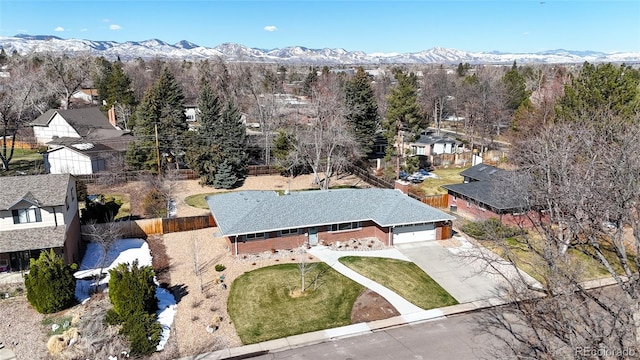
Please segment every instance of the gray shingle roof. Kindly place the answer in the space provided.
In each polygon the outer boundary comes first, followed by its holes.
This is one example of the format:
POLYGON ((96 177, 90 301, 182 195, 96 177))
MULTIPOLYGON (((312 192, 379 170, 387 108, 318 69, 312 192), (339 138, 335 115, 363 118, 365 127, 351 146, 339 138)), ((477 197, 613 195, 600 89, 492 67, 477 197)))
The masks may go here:
POLYGON ((460 174, 461 176, 466 177, 473 179, 477 181, 486 181, 496 177, 502 172, 507 171, 490 165, 484 164, 478 164, 464 170, 460 174))
POLYGON ((55 109, 51 109, 46 112, 31 122, 31 126, 46 126, 53 117, 58 113, 76 130, 81 137, 86 137, 90 135, 98 129, 111 130, 117 130, 109 122, 108 118, 102 113, 98 107, 89 107, 89 108, 67 109, 69 110, 55 109))
POLYGON ((30 250, 45 249, 52 248, 63 247, 65 238, 66 226, 59 226, 55 227, 50 227, 32 228, 7 231, 0 231, 0 253, 30 250))
POLYGON ((292 192, 288 195, 280 195, 272 191, 244 191, 208 196, 206 200, 222 234, 227 236, 272 231, 283 229, 325 225, 338 223, 371 220, 381 226, 386 226, 454 220, 452 216, 413 199, 396 190, 372 188, 374 189, 345 189, 292 192))
POLYGON ((430 145, 438 143, 447 144, 445 143, 454 144, 457 142, 453 139, 452 139, 435 135, 426 135, 422 134, 416 141, 412 142, 412 144, 417 144, 430 145))
POLYGON ((449 194, 463 197, 485 205, 499 212, 503 212, 514 211, 518 212, 523 209, 527 208, 526 201, 518 196, 516 192, 507 191, 506 187, 510 186, 508 182, 494 180, 488 181, 476 181, 467 183, 444 185, 442 187, 448 190, 449 194))
POLYGON ((21 200, 27 200, 40 206, 55 206, 65 204, 66 191, 68 184, 72 179, 70 174, 47 174, 45 175, 15 176, 8 176, 0 177, 0 209, 7 210, 21 200))

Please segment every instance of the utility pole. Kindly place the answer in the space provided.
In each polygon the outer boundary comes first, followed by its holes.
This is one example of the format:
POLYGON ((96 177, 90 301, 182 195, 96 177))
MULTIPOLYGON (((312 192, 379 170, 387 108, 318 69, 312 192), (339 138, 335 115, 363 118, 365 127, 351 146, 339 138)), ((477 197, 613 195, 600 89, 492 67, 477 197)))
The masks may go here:
POLYGON ((157 124, 154 124, 155 135, 156 151, 157 161, 157 165, 158 177, 162 176, 161 175, 161 164, 160 157, 159 144, 158 135, 157 124))
POLYGON ((397 136, 396 163, 396 180, 399 179, 400 167, 400 159, 402 150, 401 149, 402 144, 401 143, 400 133, 401 123, 400 118, 398 118, 397 121, 397 136))

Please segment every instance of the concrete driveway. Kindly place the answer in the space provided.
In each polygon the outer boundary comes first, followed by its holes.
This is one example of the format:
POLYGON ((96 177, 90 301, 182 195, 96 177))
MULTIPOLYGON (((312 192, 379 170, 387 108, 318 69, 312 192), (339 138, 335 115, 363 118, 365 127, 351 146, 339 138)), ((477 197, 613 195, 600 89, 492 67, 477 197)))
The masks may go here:
POLYGON ((399 250, 438 283, 460 303, 464 303, 498 297, 501 295, 500 286, 504 280, 498 275, 487 269, 487 263, 473 256, 473 250, 467 242, 453 248, 443 246, 439 240, 404 244, 394 246, 399 250))

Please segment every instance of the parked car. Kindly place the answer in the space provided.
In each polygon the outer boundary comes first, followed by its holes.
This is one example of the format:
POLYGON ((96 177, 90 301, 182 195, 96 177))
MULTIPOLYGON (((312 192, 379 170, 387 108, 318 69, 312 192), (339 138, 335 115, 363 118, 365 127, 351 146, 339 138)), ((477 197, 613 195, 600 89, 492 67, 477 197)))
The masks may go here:
POLYGON ((419 183, 425 180, 431 176, 429 172, 423 169, 419 169, 418 171, 414 173, 407 177, 407 181, 408 180, 414 183, 419 183))

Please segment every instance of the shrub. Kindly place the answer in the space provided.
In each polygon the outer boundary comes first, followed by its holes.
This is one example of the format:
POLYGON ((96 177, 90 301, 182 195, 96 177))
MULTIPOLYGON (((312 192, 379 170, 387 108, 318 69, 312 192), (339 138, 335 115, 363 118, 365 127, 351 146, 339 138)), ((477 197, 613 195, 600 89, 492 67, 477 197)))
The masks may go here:
POLYGON ((156 315, 140 311, 139 311, 132 314, 124 321, 120 332, 129 339, 131 354, 136 356, 150 354, 156 351, 156 348, 160 340, 162 329, 161 325, 156 320, 156 315))
POLYGON ((115 217, 118 213, 122 205, 122 202, 112 197, 105 197, 101 194, 98 199, 94 201, 87 201, 86 208, 81 209, 81 220, 82 224, 88 224, 92 222, 99 223, 105 223, 113 221, 115 217))
POLYGON ((221 272, 225 270, 226 268, 227 267, 222 264, 217 264, 215 265, 215 269, 217 272, 221 272))
POLYGON ((63 259, 52 250, 42 252, 37 260, 33 259, 30 260, 30 272, 25 275, 25 286, 27 290, 27 299, 35 309, 41 313, 54 313, 70 307, 75 304, 75 287, 76 281, 72 274, 77 268, 75 264, 70 265, 66 265, 63 259))
POLYGON ((114 308, 108 311, 104 321, 108 324, 122 324, 120 332, 129 339, 132 355, 141 355, 153 353, 160 340, 162 329, 160 324, 156 322, 155 312, 158 308, 155 295, 157 286, 154 280, 154 270, 149 266, 139 267, 137 260, 130 265, 123 263, 110 271, 109 292, 109 297, 114 308))
POLYGON ((165 217, 167 214, 167 206, 168 200, 166 196, 159 190, 153 187, 147 194, 143 200, 143 208, 146 215, 154 217, 165 217))
POLYGON ((158 310, 157 301, 155 294, 157 286, 154 281, 154 270, 149 266, 145 266, 139 267, 136 259, 131 265, 124 263, 120 264, 110 271, 109 292, 109 296, 115 312, 123 321, 136 312, 143 312, 152 313, 158 310))

